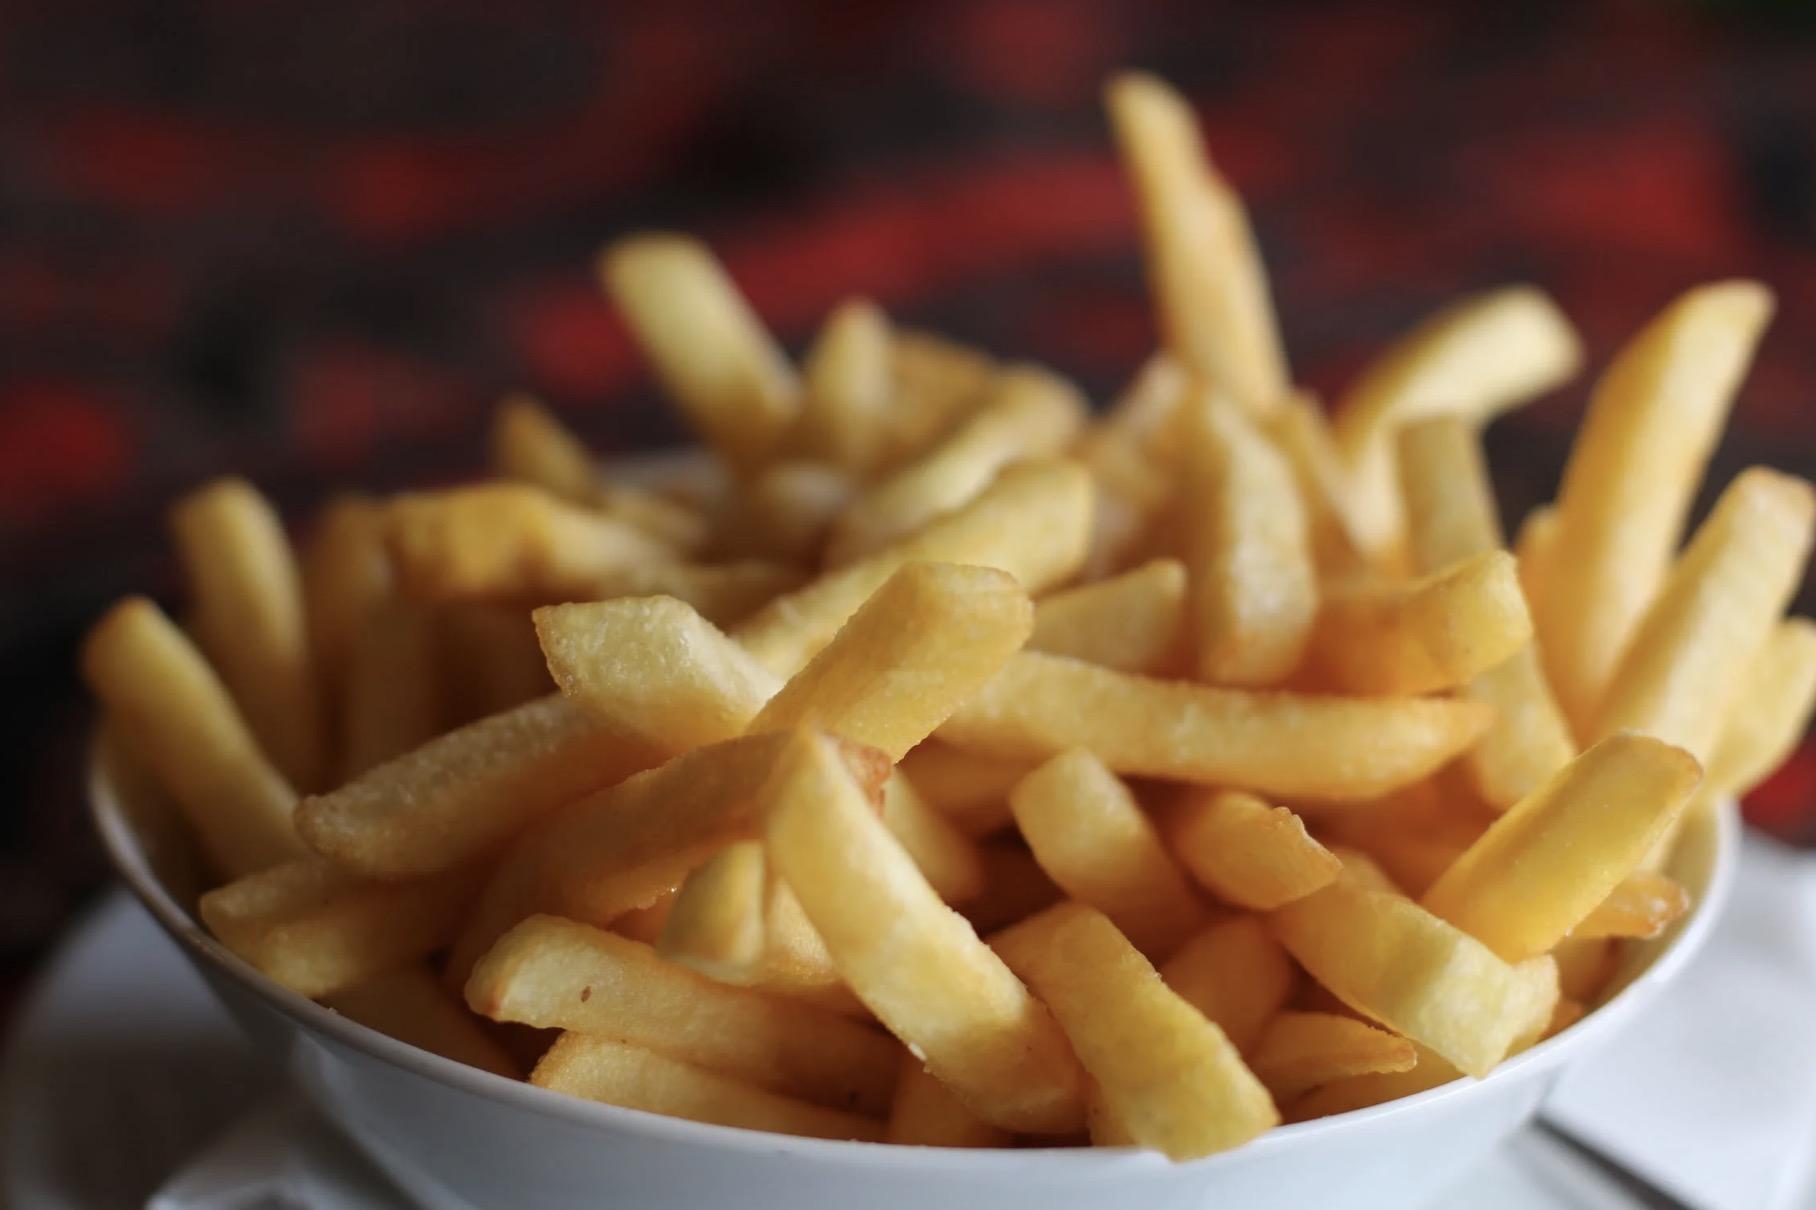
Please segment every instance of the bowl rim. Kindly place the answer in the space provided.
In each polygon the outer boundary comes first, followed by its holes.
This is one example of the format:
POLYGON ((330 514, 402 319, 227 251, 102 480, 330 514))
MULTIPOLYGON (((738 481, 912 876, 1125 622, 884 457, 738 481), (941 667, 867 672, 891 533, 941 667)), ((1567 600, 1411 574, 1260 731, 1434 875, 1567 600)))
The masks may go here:
POLYGON ((1717 799, 1702 826, 1710 830, 1709 867, 1705 886, 1686 917, 1674 924, 1655 957, 1608 1000, 1559 1033, 1500 1064, 1486 1079, 1462 1078, 1389 1102, 1302 1122, 1283 1123, 1241 1147, 1178 1164, 1140 1147, 960 1148, 809 1138, 689 1120, 597 1102, 539 1087, 428 1052, 360 1024, 275 982, 222 945, 171 895, 151 869, 109 769, 102 736, 97 729, 86 764, 89 812, 112 868, 157 923, 193 957, 204 960, 291 1022, 375 1061, 458 1092, 573 1125, 649 1139, 749 1154, 781 1155, 877 1168, 910 1168, 918 1175, 1014 1169, 1038 1156, 1043 1164, 1061 1165, 1065 1175, 1125 1174, 1137 1166, 1196 1171, 1292 1146, 1331 1133, 1359 1129, 1388 1116, 1471 1093, 1473 1088, 1526 1070, 1558 1065, 1581 1044, 1614 1026, 1660 992, 1704 946, 1730 896, 1739 860, 1742 827, 1737 803, 1730 798, 1717 799))

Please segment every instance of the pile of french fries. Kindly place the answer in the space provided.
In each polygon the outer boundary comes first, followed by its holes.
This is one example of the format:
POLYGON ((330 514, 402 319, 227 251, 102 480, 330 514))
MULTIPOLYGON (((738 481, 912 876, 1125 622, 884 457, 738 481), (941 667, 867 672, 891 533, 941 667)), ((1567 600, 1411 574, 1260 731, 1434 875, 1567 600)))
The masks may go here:
POLYGON ((1763 468, 1742 472, 1684 544, 1686 514, 1772 304, 1763 286, 1733 281, 1691 289, 1631 340, 1599 377, 1556 504, 1527 518, 1510 553, 1477 438, 1485 422, 1571 378, 1582 358, 1571 326, 1540 291, 1512 288, 1461 301, 1406 334, 1361 374, 1330 414, 1292 384, 1243 204, 1207 160, 1190 109, 1160 81, 1133 74, 1110 83, 1109 114, 1135 188, 1163 348, 1101 414, 1061 375, 899 327, 863 299, 836 308, 796 368, 702 245, 677 235, 634 235, 606 249, 600 277, 709 456, 601 475, 592 456, 533 400, 509 399, 496 416, 494 481, 388 499, 336 498, 295 555, 270 504, 237 479, 202 488, 171 519, 191 595, 180 626, 142 597, 118 604, 88 637, 83 661, 111 742, 154 779, 187 822, 214 877, 198 911, 221 942, 276 982, 409 1043, 550 1089, 661 1114, 801 1135, 941 1146, 1136 1145, 1183 1161, 1239 1145, 1278 1124, 1363 1107, 1492 1069, 1592 1007, 1627 938, 1655 936, 1690 905, 1664 863, 1683 819, 1759 782, 1804 732, 1816 695, 1816 628, 1782 617, 1803 575, 1816 509, 1810 485, 1763 468))

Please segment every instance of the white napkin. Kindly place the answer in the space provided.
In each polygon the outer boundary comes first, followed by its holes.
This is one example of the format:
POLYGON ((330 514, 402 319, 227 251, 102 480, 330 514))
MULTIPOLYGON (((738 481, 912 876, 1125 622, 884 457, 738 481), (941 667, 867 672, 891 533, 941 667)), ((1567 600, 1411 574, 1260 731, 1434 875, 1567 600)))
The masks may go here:
POLYGON ((1729 908, 1705 948, 1676 986, 1624 1034, 1562 1080, 1544 1111, 1550 1119, 1698 1210, 1778 1210, 1813 1205, 1811 1155, 1816 1148, 1816 858, 1748 832, 1729 908))
MULTIPOLYGON (((1816 901, 1816 855, 1805 855, 1749 833, 1729 909, 1703 952, 1674 988, 1621 1036, 1565 1077, 1546 1106, 1545 1116, 1697 1210, 1816 1210, 1816 901)), ((295 1096, 283 1094, 227 1131, 159 1191, 147 1210, 329 1210, 402 1210, 409 1203, 295 1096)), ((1435 1205, 1434 1210, 1619 1210, 1636 1205, 1595 1168, 1533 1131, 1518 1136, 1435 1205)))

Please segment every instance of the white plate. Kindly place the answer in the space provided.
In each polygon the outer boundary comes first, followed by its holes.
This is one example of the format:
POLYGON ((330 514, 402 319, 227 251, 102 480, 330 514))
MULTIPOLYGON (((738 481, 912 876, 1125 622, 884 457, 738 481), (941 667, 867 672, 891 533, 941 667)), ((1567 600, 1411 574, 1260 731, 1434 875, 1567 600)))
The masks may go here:
MULTIPOLYGON (((115 892, 65 940, 25 1007, 0 1069, 0 1193, 10 1210, 136 1210, 184 1161, 273 1092, 275 1075, 238 1033, 170 942, 127 895, 115 892)), ((1481 1167, 1433 1210, 1614 1210, 1632 1205, 1586 1184, 1533 1136, 1522 1136, 1481 1167)), ((296 1149, 306 1157, 311 1148, 333 1148, 333 1143, 304 1141, 296 1149)), ((335 1147, 332 1162, 344 1165, 346 1155, 335 1147)))

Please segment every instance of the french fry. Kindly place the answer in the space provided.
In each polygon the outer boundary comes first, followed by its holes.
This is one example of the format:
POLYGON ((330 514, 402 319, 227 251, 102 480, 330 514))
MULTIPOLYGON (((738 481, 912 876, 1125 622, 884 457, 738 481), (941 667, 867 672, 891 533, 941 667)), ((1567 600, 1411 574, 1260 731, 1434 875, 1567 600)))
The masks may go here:
POLYGON ((1778 624, 1752 661, 1743 690, 1726 718, 1707 765, 1699 797, 1744 795, 1784 762, 1808 730, 1812 712, 1816 707, 1816 625, 1806 618, 1792 618, 1778 624))
POLYGON ((1205 391, 1187 401, 1183 436, 1185 475, 1180 489, 1190 578, 1189 620, 1198 678, 1211 683, 1241 686, 1266 686, 1280 682, 1300 664, 1318 610, 1318 587, 1306 507, 1290 467, 1278 450, 1238 411, 1205 391))
POLYGON ((1323 1013, 1281 1012, 1268 1023, 1247 1062, 1277 1104, 1287 1104, 1312 1088, 1340 1079, 1367 1074, 1412 1071, 1418 1059, 1413 1042, 1350 1017, 1323 1013))
POLYGON ((538 487, 513 483, 493 483, 399 496, 389 505, 386 529, 387 547, 406 595, 425 601, 467 600, 570 599, 584 595, 599 578, 636 565, 676 560, 675 550, 622 518, 567 503, 538 487))
POLYGON ((769 805, 763 836, 772 862, 795 893, 852 991, 978 1115, 1001 1128, 1038 1133, 1063 1133, 1083 1126, 1083 1075, 1061 1032, 1046 1010, 958 915, 944 905, 902 848, 866 807, 862 792, 826 741, 797 733, 766 794, 769 805))
POLYGON ((452 1060, 511 1079, 523 1079, 524 1071, 501 1046, 488 1035, 462 1003, 455 999, 425 967, 419 964, 390 971, 362 984, 324 997, 324 1005, 352 1020, 398 1040, 452 1060))
POLYGON ((997 368, 995 360, 984 352, 942 336, 914 329, 896 328, 891 348, 892 405, 885 411, 885 439, 871 473, 886 473, 915 458, 981 402, 997 368))
POLYGON ((1009 1146, 1013 1137, 1009 1132, 988 1123, 974 1114, 912 1054, 905 1051, 884 1141, 904 1145, 975 1148, 997 1148, 1009 1146))
POLYGON ((1004 760, 965 751, 931 738, 909 751, 898 764, 898 771, 913 784, 922 799, 971 837, 981 837, 1010 826, 1013 821, 1007 795, 1032 767, 1034 762, 1004 760))
POLYGON ((1568 935, 1575 940, 1602 938, 1649 938, 1657 936, 1690 907, 1690 897, 1685 887, 1664 875, 1640 870, 1623 879, 1568 935))
POLYGON ((1154 308, 1168 348, 1190 372, 1253 411, 1267 410, 1285 396, 1288 376, 1265 273, 1241 200, 1206 157, 1197 124, 1185 100, 1155 76, 1126 72, 1111 79, 1105 100, 1117 143, 1136 190, 1154 308))
POLYGON ((1564 471, 1547 565, 1569 571, 1546 579, 1533 603, 1540 647, 1553 690, 1580 737, 1607 733, 1603 699, 1651 603, 1666 578, 1694 494, 1748 361, 1774 307, 1770 291, 1755 282, 1731 281, 1700 287, 1683 295, 1626 344, 1599 381, 1564 471))
POLYGON ((1467 1073, 1481 1077, 1498 1064, 1533 1023, 1548 1020, 1559 994, 1556 967, 1548 962, 1517 965, 1502 960, 1483 943, 1402 896, 1376 888, 1347 868, 1335 882, 1270 914, 1276 936, 1302 967, 1352 1009, 1431 1049, 1467 1073))
POLYGON ((898 769, 884 785, 883 821, 939 895, 949 905, 961 905, 976 899, 985 890, 986 874, 978 844, 926 803, 912 784, 898 769))
POLYGON ((1353 382, 1333 413, 1333 431, 1350 480, 1351 523, 1365 553, 1376 560, 1392 555, 1403 541, 1403 520, 1395 461, 1395 439, 1401 426, 1436 415, 1455 414, 1479 425, 1512 405, 1554 389, 1576 373, 1581 361, 1580 342, 1567 320, 1545 294, 1521 285, 1461 300, 1428 318, 1386 350, 1353 382))
POLYGON ((1700 760, 1710 758, 1724 719, 1745 683, 1750 657, 1783 611, 1801 580, 1816 523, 1816 494, 1805 481, 1761 468, 1750 468, 1733 479, 1660 588, 1609 683, 1595 732, 1602 737, 1633 728, 1679 746, 1700 760))
POLYGON ((1101 437, 1113 437, 1126 440, 1141 458, 1167 465, 1176 460, 1176 451, 1171 447, 1170 438, 1175 434, 1181 406, 1191 391, 1192 379, 1176 358, 1163 351, 1151 355, 1120 394, 1105 408, 1097 424, 1085 437, 1086 441, 1101 437))
POLYGON ((650 945, 655 945, 679 895, 677 890, 660 896, 647 906, 630 910, 611 921, 610 930, 618 935, 650 945))
POLYGON ((1183 794, 1166 813, 1164 828, 1170 850, 1199 883, 1223 901, 1242 908, 1266 912, 1316 891, 1336 879, 1343 864, 1308 834, 1302 819, 1285 807, 1272 806, 1253 795, 1239 791, 1194 789, 1183 794))
POLYGON ((593 577, 571 599, 578 602, 594 602, 623 597, 670 596, 687 603, 709 621, 722 628, 739 623, 778 596, 800 587, 807 577, 798 567, 785 563, 753 559, 714 563, 661 563, 615 569, 593 577))
POLYGON ((793 451, 802 456, 826 462, 861 481, 879 460, 885 436, 886 412, 894 401, 892 330, 886 314, 871 300, 858 298, 843 302, 830 313, 803 361, 804 393, 802 407, 789 441, 793 451))
POLYGON ((520 393, 507 396, 495 410, 490 440, 493 469, 500 478, 533 484, 568 502, 611 512, 678 550, 692 551, 705 539, 705 522, 695 510, 647 491, 616 484, 607 484, 600 474, 596 460, 576 436, 537 400, 520 393))
POLYGON ((251 874, 205 893, 197 906, 202 920, 223 945, 276 982, 304 996, 320 998, 363 985, 378 976, 422 960, 452 939, 478 886, 473 870, 463 869, 409 882, 379 882, 361 879, 317 858, 307 856, 251 874))
POLYGON ((84 680, 103 706, 114 734, 172 796, 207 860, 218 874, 231 878, 254 873, 305 853, 292 822, 296 793, 266 757, 224 685, 189 639, 149 600, 133 596, 116 604, 88 633, 81 655, 84 680))
POLYGON ((1159 969, 1162 977, 1174 991, 1220 1027, 1240 1052, 1247 1054, 1259 1040, 1265 1024, 1287 1003, 1299 981, 1297 969, 1262 917, 1243 914, 1216 921, 1194 936, 1159 969))
MULTIPOLYGON (((451 978, 462 980, 488 948, 518 921, 543 911, 602 926, 627 911, 648 905, 731 841, 754 838, 760 828, 766 777, 798 739, 792 732, 770 732, 699 748, 573 802, 550 814, 516 841, 488 882, 452 951, 448 968, 451 978)), ((879 797, 890 766, 885 753, 841 739, 829 741, 864 791, 879 797)))
POLYGON ((1420 695, 1464 685, 1504 662, 1531 643, 1532 624, 1518 580, 1516 560, 1507 552, 1490 550, 1405 585, 1383 586, 1367 583, 1327 593, 1312 630, 1307 653, 1307 674, 1320 685, 1336 692, 1363 695, 1420 695))
POLYGON ((374 768, 334 791, 304 800, 296 809, 296 829, 312 849, 352 872, 380 880, 421 877, 468 864, 495 850, 549 812, 660 760, 662 754, 611 733, 554 694, 515 709, 462 727, 374 768))
POLYGON ((1599 742, 1501 817, 1422 896, 1421 903, 1434 914, 1473 935, 1510 964, 1545 953, 1585 920, 1640 863, 1654 843, 1669 831, 1701 777, 1701 769, 1688 753, 1649 736, 1624 732, 1599 742))
POLYGON ((824 464, 798 460, 778 460, 764 466, 724 500, 715 517, 710 552, 718 558, 761 558, 816 565, 836 520, 845 512, 856 489, 848 474, 824 464))
POLYGON ((1558 965, 1561 992, 1565 998, 1587 1003, 1594 1001, 1620 965, 1621 951, 1617 941, 1605 938, 1567 939, 1554 948, 1553 956, 1558 965))
POLYGON ((1065 580, 1082 566, 1090 531, 1090 477, 1076 464, 1060 461, 1023 464, 1006 470, 989 489, 961 509, 935 521, 910 538, 820 578, 776 600, 735 629, 732 636, 775 674, 786 677, 801 669, 878 587, 907 562, 933 561, 996 567, 1013 575, 1030 596, 1065 580))
POLYGON ((937 734, 948 743, 988 755, 1013 759, 1039 759, 1076 745, 1088 748, 1115 772, 1238 787, 1288 798, 1351 800, 1370 798, 1421 779, 1475 742, 1492 718, 1490 709, 1475 703, 1435 699, 1352 699, 1234 690, 1138 677, 1055 656, 1023 651, 942 725, 937 734))
POLYGON ((768 870, 760 842, 752 840, 731 843, 690 874, 674 897, 655 949, 663 958, 726 983, 748 982, 762 961, 765 944, 765 904, 768 897, 768 870))
POLYGON ((893 1099, 901 1050, 894 1040, 858 1022, 805 1005, 725 985, 663 960, 646 945, 579 923, 550 916, 533 916, 513 928, 483 957, 465 986, 465 998, 474 1011, 490 1019, 613 1037, 784 1095, 869 1116, 886 1115, 893 1099))
POLYGON ((599 263, 600 282, 623 314, 665 390, 708 444, 739 472, 758 469, 795 421, 801 407, 801 388, 792 367, 712 253, 695 239, 664 233, 647 233, 620 239, 602 253, 599 263))
POLYGON ((169 523, 187 577, 196 638, 271 760, 292 784, 308 790, 321 778, 324 748, 323 719, 315 669, 311 666, 300 574, 297 562, 276 511, 260 493, 241 478, 219 479, 181 499, 171 510, 169 523))
POLYGON ((1514 551, 1519 563, 1522 587, 1536 616, 1539 609, 1537 603, 1544 594, 1557 532, 1557 513, 1555 505, 1542 505, 1532 509, 1521 522, 1514 544, 1514 551))
POLYGON ((1265 417, 1264 430, 1281 452, 1291 468, 1307 511, 1311 549, 1318 569, 1325 579, 1341 578, 1361 572, 1367 566, 1349 520, 1351 486, 1323 408, 1314 397, 1301 392, 1287 395, 1283 404, 1265 417))
POLYGON ((1474 840, 1448 832, 1436 833, 1394 832, 1379 835, 1357 845, 1358 850, 1369 858, 1382 872, 1394 888, 1412 897, 1423 895, 1457 860, 1474 840))
POLYGON ((886 751, 892 761, 900 759, 997 671, 1025 643, 1032 626, 1032 605, 1012 575, 991 567, 909 561, 892 573, 819 652, 765 704, 749 725, 752 733, 808 723, 886 751))
POLYGON ((391 598, 371 609, 353 642, 343 684, 345 696, 338 715, 341 725, 337 786, 432 739, 442 730, 443 702, 438 666, 440 653, 435 617, 421 605, 391 598))
POLYGON ((1277 1124, 1280 1118, 1271 1099, 1222 1030, 1171 989, 1103 913, 1075 903, 1061 903, 993 938, 993 947, 1049 1006, 1091 1077, 1104 1106, 1134 1142, 1181 1162, 1237 1146, 1277 1124))
POLYGON ((308 652, 315 670, 324 726, 324 770, 339 770, 345 767, 336 743, 344 733, 341 717, 345 686, 355 642, 371 610, 394 596, 394 580, 383 541, 383 505, 375 499, 352 493, 340 493, 330 499, 321 511, 299 558, 308 652))
POLYGON ((763 913, 765 937, 760 963, 748 973, 746 985, 771 994, 791 997, 851 1017, 868 1021, 874 1019, 868 1008, 853 994, 840 975, 825 944, 806 915, 798 898, 768 863, 768 891, 763 913))
POLYGON ((1362 1074, 1332 1081, 1305 1094, 1290 1105, 1286 1116, 1290 1122, 1299 1122, 1349 1112, 1424 1092, 1462 1078, 1463 1073, 1433 1050, 1414 1042, 1416 1063, 1404 1071, 1362 1074))
POLYGON ((1156 674, 1169 670, 1177 660, 1182 637, 1188 577, 1184 565, 1173 559, 1156 559, 1123 574, 1049 595, 1035 604, 1034 629, 1027 647, 1133 673, 1156 674))
POLYGON ((450 725, 458 725, 515 708, 547 695, 556 687, 543 654, 529 610, 519 605, 474 601, 455 601, 433 606, 404 602, 419 608, 432 608, 441 651, 439 662, 450 725))
POLYGON ((781 681, 682 601, 660 596, 542 607, 532 614, 548 666, 567 700, 617 734, 631 734, 668 756, 739 736, 781 687, 781 681))
MULTIPOLYGON (((1399 441, 1399 461, 1414 568, 1424 575, 1503 548, 1504 537, 1477 434, 1460 417, 1433 418, 1405 428, 1399 441)), ((1534 790, 1575 755, 1575 741, 1547 681, 1537 648, 1529 643, 1498 664, 1481 671, 1469 684, 1466 695, 1495 707, 1496 720, 1465 758, 1477 792, 1494 807, 1507 808, 1534 790)), ((1530 602, 1528 570, 1523 558, 1517 561, 1521 594, 1530 602)))
POLYGON ((1073 747, 1035 769, 1016 786, 1009 798, 1018 827, 1044 870, 1073 898, 1104 913, 1137 949, 1154 961, 1162 961, 1208 922, 1208 916, 1180 868, 1166 850, 1159 834, 1125 785, 1095 757, 1083 749, 1073 747))
POLYGON ((895 543, 976 497, 1006 465, 1016 460, 1061 455, 1083 426, 1088 406, 1075 386, 1046 369, 1029 365, 1013 365, 998 372, 987 400, 943 441, 867 490, 840 514, 832 526, 825 553, 826 566, 840 567, 895 543))
POLYGON ((741 1080, 657 1054, 652 1051, 608 1037, 565 1033, 533 1071, 530 1082, 537 1086, 617 1106, 713 1124, 808 1137, 881 1142, 884 1127, 878 1120, 774 1094, 741 1080))

